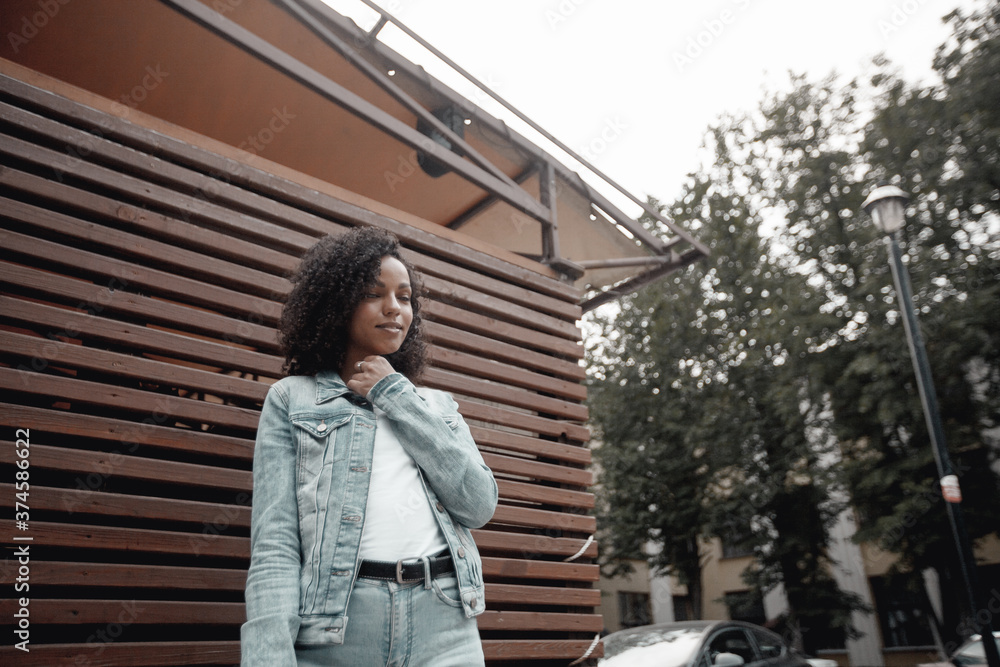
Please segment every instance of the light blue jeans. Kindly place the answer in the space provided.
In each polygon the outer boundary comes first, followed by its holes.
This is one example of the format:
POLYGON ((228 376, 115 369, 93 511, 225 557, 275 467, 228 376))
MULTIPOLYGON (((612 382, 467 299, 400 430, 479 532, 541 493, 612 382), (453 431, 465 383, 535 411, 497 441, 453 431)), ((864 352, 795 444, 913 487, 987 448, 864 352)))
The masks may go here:
POLYGON ((363 578, 357 578, 348 606, 347 615, 350 620, 346 630, 344 643, 296 649, 298 667, 472 667, 485 665, 476 619, 465 617, 455 576, 451 574, 432 580, 428 589, 423 581, 402 584, 392 581, 363 578))

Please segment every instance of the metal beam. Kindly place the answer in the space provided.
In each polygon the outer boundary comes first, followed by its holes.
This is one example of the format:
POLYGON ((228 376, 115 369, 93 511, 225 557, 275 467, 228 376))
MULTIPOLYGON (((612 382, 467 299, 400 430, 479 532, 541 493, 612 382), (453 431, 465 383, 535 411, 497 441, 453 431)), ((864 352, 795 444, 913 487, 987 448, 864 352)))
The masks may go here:
POLYGON ((702 254, 694 249, 690 249, 685 253, 677 257, 675 261, 670 261, 661 266, 599 293, 591 298, 583 301, 581 305, 584 314, 604 304, 636 291, 644 286, 698 261, 702 258, 702 254))
POLYGON ((470 181, 488 192, 492 192, 517 209, 541 221, 548 221, 549 211, 519 188, 509 185, 477 166, 463 159, 359 96, 336 83, 254 34, 196 0, 160 0, 165 4, 186 15, 228 41, 310 89, 406 144, 439 160, 470 181))
MULTIPOLYGON (((473 219, 499 201, 499 197, 491 193, 482 199, 462 214, 451 221, 446 225, 451 229, 456 230, 472 221, 473 219)), ((537 171, 537 164, 531 163, 528 168, 524 170, 514 178, 515 183, 521 185, 537 171)))
MULTIPOLYGON (((486 170, 509 186, 516 187, 514 181, 416 100, 404 91, 384 72, 359 55, 357 51, 320 22, 326 18, 324 13, 317 11, 313 0, 272 0, 308 27, 321 39, 339 53, 352 65, 356 67, 369 77, 372 81, 405 107, 460 148, 462 153, 474 163, 486 170)), ((366 33, 368 41, 389 21, 383 15, 371 33, 366 33)))
MULTIPOLYGON (((709 254, 708 249, 680 227, 662 216, 646 202, 641 200, 612 179, 591 163, 536 123, 471 74, 423 39, 393 16, 381 8, 371 0, 361 0, 364 4, 388 19, 398 28, 508 110, 533 129, 640 207, 649 215, 666 225, 705 255, 709 254)), ((645 237, 646 233, 644 229, 629 217, 622 214, 622 219, 616 221, 636 236, 645 237)), ((659 248, 661 241, 653 235, 642 239, 655 248, 659 248)), ((600 204, 602 208, 611 203, 606 201, 600 204)))
POLYGON ((541 203, 549 209, 550 213, 549 224, 542 227, 542 243, 543 255, 545 263, 550 263, 555 259, 561 257, 559 242, 556 186, 554 170, 551 163, 545 163, 540 174, 539 187, 541 203))

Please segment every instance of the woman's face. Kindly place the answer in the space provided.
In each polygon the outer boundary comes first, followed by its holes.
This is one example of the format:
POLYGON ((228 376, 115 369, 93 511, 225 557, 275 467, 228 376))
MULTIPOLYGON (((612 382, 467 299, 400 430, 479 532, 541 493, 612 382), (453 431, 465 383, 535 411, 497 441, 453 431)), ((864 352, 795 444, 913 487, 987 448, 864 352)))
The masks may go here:
POLYGON ((397 258, 386 256, 381 259, 381 270, 376 282, 365 294, 351 317, 348 333, 348 358, 363 358, 370 355, 387 355, 396 352, 402 345, 413 319, 412 298, 412 288, 406 267, 397 258))

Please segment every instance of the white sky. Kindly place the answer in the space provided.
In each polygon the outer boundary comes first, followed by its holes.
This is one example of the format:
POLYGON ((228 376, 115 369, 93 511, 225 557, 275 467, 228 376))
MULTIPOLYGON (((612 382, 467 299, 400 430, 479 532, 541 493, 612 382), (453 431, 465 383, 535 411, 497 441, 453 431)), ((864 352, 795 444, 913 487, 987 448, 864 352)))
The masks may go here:
MULTIPOLYGON (((600 169, 641 199, 650 194, 668 202, 680 193, 685 174, 696 169, 704 130, 723 113, 755 109, 764 89, 784 86, 789 69, 816 81, 834 71, 848 78, 863 74, 876 54, 884 52, 908 81, 931 81, 934 50, 950 34, 940 18, 954 8, 982 6, 977 0, 842 0, 835 2, 776 0, 702 0, 698 2, 631 0, 375 0, 381 6, 556 137, 590 159, 600 169)), ((433 57, 386 26, 379 38, 492 112, 492 101, 437 68, 433 57)), ((325 0, 367 29, 372 25, 369 12, 358 0, 325 0)), ((575 170, 578 166, 528 131, 522 132, 575 170)), ((519 124, 494 112, 521 132, 519 124)), ((637 214, 639 208, 622 206, 627 213, 637 214)), ((581 171, 587 182, 598 183, 581 171)))

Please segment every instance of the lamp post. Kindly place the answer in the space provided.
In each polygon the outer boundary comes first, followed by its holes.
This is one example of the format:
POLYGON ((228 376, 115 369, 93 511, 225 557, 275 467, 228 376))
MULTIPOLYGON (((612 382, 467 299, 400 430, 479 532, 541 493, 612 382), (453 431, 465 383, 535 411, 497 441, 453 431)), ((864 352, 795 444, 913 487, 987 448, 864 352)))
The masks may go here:
POLYGON ((896 234, 904 225, 906 204, 908 197, 902 189, 883 181, 869 195, 862 207, 872 218, 877 227, 886 234, 886 243, 889 250, 891 268, 917 382, 922 405, 955 543, 959 554, 959 562, 972 621, 978 625, 989 667, 1000 667, 1000 655, 993 637, 991 615, 984 603, 976 572, 976 566, 961 508, 961 494, 958 480, 948 455, 933 382, 927 357, 914 309, 908 273, 903 262, 896 234), (985 623, 980 620, 979 611, 986 611, 985 623))

